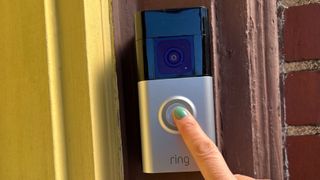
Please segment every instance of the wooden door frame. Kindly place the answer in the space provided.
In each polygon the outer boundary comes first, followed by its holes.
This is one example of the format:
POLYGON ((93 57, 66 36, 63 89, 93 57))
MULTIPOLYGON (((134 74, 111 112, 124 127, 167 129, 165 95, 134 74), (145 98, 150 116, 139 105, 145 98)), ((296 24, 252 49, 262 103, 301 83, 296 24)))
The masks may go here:
POLYGON ((0 64, 2 68, 0 72, 1 83, 0 88, 0 179, 41 179, 74 180, 109 179, 116 180, 123 179, 121 141, 118 111, 119 111, 116 66, 113 50, 113 37, 111 17, 111 0, 66 0, 31 0, 23 4, 20 0, 0 1, 0 20, 2 37, 0 41, 0 64))
POLYGON ((57 0, 45 0, 46 31, 46 35, 48 55, 48 67, 52 121, 53 144, 55 169, 55 178, 60 180, 69 179, 123 179, 122 157, 120 129, 118 112, 119 111, 116 67, 113 44, 113 35, 111 17, 111 0, 87 0, 81 1, 73 0, 69 1, 57 0))
POLYGON ((277 16, 277 6, 275 0, 270 1, 266 0, 260 1, 251 0, 245 1, 238 1, 226 0, 222 1, 196 0, 179 1, 165 0, 155 0, 153 1, 117 1, 113 3, 113 15, 115 42, 115 53, 117 61, 118 83, 120 98, 120 115, 122 130, 122 135, 125 179, 180 178, 187 177, 191 179, 199 179, 199 174, 192 173, 147 175, 142 174, 138 110, 138 104, 136 84, 137 80, 136 76, 134 40, 134 26, 133 15, 137 10, 148 9, 200 6, 208 6, 211 10, 211 20, 213 37, 212 41, 213 65, 215 84, 215 95, 217 127, 219 140, 218 144, 229 166, 234 173, 240 173, 259 178, 283 179, 281 119, 279 76, 279 58, 277 16))
POLYGON ((277 19, 277 5, 275 0, 270 1, 266 0, 262 1, 249 0, 244 2, 240 1, 225 0, 216 2, 217 15, 218 43, 218 61, 217 68, 219 72, 217 75, 218 82, 217 93, 220 98, 220 118, 222 123, 221 132, 223 143, 223 153, 231 169, 237 170, 237 173, 242 173, 259 178, 283 179, 281 113, 279 67, 280 62, 279 57, 278 32, 277 19))

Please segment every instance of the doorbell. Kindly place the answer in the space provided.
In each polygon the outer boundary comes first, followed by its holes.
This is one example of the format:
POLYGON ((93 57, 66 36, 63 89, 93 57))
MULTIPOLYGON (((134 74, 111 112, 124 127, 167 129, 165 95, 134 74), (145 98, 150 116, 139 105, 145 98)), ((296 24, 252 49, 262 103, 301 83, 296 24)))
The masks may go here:
POLYGON ((146 173, 179 172, 197 171, 199 170, 196 164, 184 143, 174 123, 171 115, 174 108, 178 106, 185 107, 189 112, 195 116, 198 122, 207 135, 215 142, 215 130, 213 94, 213 85, 211 73, 210 32, 207 9, 202 7, 193 8, 160 10, 150 10, 137 13, 135 22, 136 30, 136 44, 137 62, 139 77, 138 87, 139 97, 140 118, 143 170, 146 173))

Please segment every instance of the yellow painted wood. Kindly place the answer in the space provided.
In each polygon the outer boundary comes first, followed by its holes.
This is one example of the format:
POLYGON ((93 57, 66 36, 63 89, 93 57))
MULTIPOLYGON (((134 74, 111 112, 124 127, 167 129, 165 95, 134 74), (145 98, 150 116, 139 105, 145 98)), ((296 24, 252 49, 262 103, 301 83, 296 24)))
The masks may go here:
POLYGON ((116 73, 116 64, 113 46, 113 37, 111 17, 111 0, 84 0, 85 18, 86 47, 89 78, 90 100, 93 141, 94 155, 95 179, 110 179, 114 180, 123 179, 122 157, 121 146, 121 135, 118 116, 119 108, 116 73))
POLYGON ((47 180, 54 179, 54 165, 52 136, 48 72, 45 23, 44 5, 42 0, 30 0, 24 3, 19 0, 11 0, 9 1, 0 1, 0 32, 1 36, 0 41, 0 141, 0 179, 9 180, 31 179, 36 180, 47 180))
POLYGON ((123 179, 121 141, 118 111, 119 111, 116 76, 116 67, 114 55, 112 32, 111 11, 111 0, 86 0, 82 1, 74 0, 67 1, 61 0, 56 1, 57 17, 59 54, 61 67, 61 82, 63 102, 64 124, 66 138, 67 172, 69 179, 81 180, 92 179, 102 180, 107 179, 114 180, 123 179))
POLYGON ((46 31, 47 53, 48 68, 49 82, 50 100, 51 110, 52 134, 53 140, 54 165, 55 173, 55 179, 60 180, 67 180, 68 177, 67 172, 66 141, 64 123, 63 104, 61 86, 61 73, 60 69, 61 65, 59 57, 58 37, 57 24, 56 7, 55 0, 44 0, 46 31))
POLYGON ((66 148, 67 164, 67 169, 68 179, 73 180, 89 180, 94 179, 94 170, 93 147, 91 120, 90 106, 89 87, 87 66, 87 62, 85 34, 84 7, 83 1, 75 0, 56 0, 56 8, 58 39, 59 54, 61 69, 61 92, 63 99, 63 107, 66 148))
POLYGON ((116 75, 116 68, 113 45, 110 0, 86 0, 82 1, 76 0, 65 1, 61 0, 30 0, 26 3, 16 0, 0 1, 0 31, 1 35, 0 46, 0 179, 55 179, 60 180, 123 179, 121 142, 118 112, 119 110, 116 75))

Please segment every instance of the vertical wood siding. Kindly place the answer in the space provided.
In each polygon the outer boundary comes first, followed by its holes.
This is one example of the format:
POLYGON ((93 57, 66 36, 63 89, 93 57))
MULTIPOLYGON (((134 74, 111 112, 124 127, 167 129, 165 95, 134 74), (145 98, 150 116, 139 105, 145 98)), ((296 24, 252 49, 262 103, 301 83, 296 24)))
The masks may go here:
POLYGON ((118 105, 117 84, 115 59, 113 53, 112 23, 110 19, 111 7, 111 0, 78 1, 74 0, 69 1, 57 0, 31 0, 26 3, 16 0, 0 2, 0 32, 2 36, 0 40, 0 164, 0 179, 44 179, 48 180, 53 179, 61 180, 122 179, 122 159, 120 129, 118 118, 118 105))

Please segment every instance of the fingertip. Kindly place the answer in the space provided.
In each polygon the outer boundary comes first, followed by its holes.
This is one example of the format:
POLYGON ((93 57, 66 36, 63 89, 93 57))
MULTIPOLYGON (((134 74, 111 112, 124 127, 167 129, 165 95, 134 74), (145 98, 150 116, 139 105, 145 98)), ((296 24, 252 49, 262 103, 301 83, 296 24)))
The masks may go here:
POLYGON ((181 106, 176 106, 178 107, 175 107, 172 113, 174 119, 177 120, 181 120, 183 119, 190 114, 188 110, 185 108, 181 106))
POLYGON ((233 175, 226 164, 221 154, 215 145, 211 140, 205 133, 201 128, 197 121, 192 115, 186 108, 181 106, 178 106, 173 110, 172 115, 174 120, 180 134, 182 138, 197 164, 206 179, 214 179, 218 178, 225 179, 232 179, 233 175))

